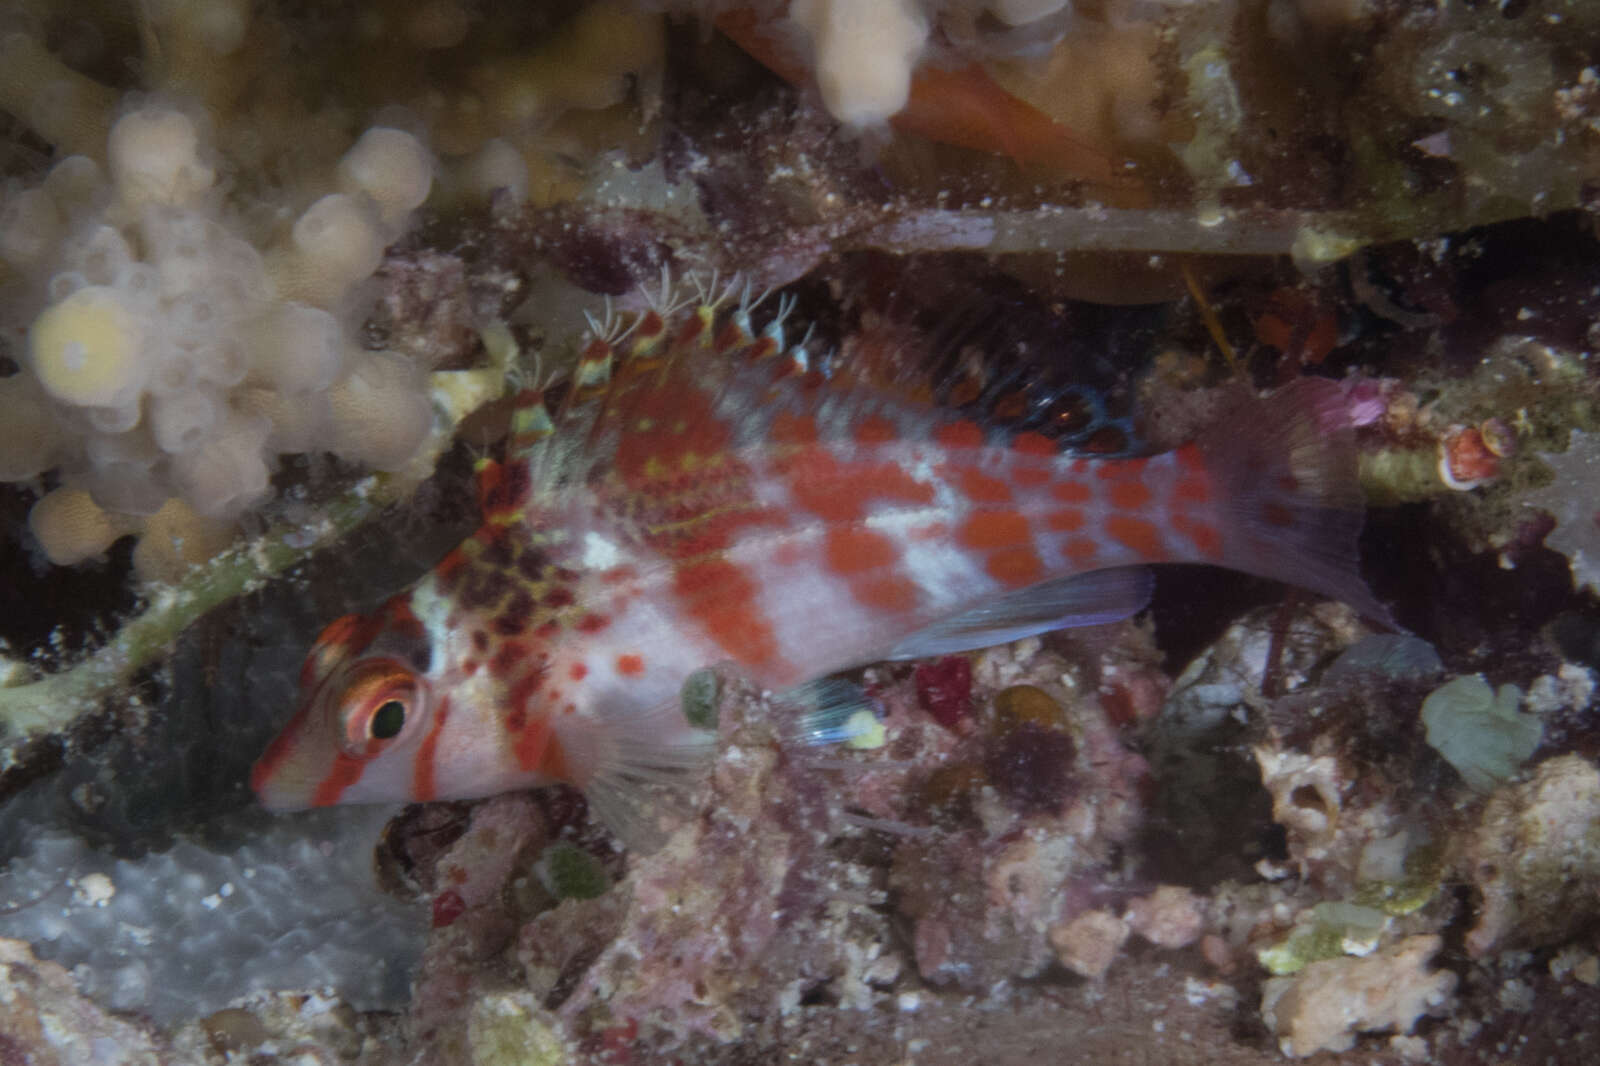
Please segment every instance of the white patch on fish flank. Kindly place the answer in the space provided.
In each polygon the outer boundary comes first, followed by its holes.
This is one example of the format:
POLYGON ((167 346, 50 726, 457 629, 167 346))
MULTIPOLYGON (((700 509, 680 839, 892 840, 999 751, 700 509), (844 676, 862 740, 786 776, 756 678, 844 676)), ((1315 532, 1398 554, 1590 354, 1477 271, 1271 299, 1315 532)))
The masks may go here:
POLYGON ((585 567, 594 570, 609 570, 623 563, 623 555, 616 544, 596 531, 588 531, 584 536, 582 562, 585 567))
MULTIPOLYGON (((429 639, 431 658, 427 670, 423 673, 432 674, 443 663, 454 661, 453 650, 449 646, 451 631, 449 623, 453 608, 453 601, 439 593, 435 573, 431 572, 412 589, 409 599, 409 605, 429 639)), ((459 640, 467 640, 467 634, 463 632, 458 635, 459 640)))

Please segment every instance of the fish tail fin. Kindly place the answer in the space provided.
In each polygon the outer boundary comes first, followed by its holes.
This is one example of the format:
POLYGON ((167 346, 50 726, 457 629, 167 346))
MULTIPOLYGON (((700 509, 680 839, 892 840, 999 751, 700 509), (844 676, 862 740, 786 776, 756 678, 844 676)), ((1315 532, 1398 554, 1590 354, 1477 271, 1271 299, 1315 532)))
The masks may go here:
POLYGON ((716 751, 716 734, 691 727, 677 701, 645 711, 630 711, 574 719, 556 725, 556 733, 568 771, 565 776, 581 789, 598 816, 628 848, 647 853, 658 849, 675 826, 692 812, 691 796, 704 779, 716 751))
POLYGON ((1194 444, 1216 484, 1225 525, 1222 564, 1289 583, 1346 602, 1367 618, 1393 627, 1389 611, 1374 597, 1360 573, 1358 541, 1364 518, 1364 498, 1359 484, 1356 446, 1345 400, 1337 384, 1326 379, 1302 378, 1265 398, 1243 398, 1226 410, 1194 444))

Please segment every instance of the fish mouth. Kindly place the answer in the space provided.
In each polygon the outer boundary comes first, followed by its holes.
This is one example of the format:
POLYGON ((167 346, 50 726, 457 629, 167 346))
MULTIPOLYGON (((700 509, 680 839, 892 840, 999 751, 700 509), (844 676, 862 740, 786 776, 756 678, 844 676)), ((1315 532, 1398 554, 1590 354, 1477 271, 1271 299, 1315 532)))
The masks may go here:
POLYGON ((284 774, 285 768, 273 762, 265 755, 252 766, 250 777, 250 786, 259 804, 267 810, 284 812, 305 809, 311 805, 308 801, 308 791, 294 782, 293 775, 284 774))
POLYGON ((312 701, 307 699, 300 707, 289 723, 279 732, 252 766, 249 778, 250 787, 260 804, 268 810, 288 811, 310 807, 313 789, 308 762, 297 743, 297 738, 310 712, 312 701))

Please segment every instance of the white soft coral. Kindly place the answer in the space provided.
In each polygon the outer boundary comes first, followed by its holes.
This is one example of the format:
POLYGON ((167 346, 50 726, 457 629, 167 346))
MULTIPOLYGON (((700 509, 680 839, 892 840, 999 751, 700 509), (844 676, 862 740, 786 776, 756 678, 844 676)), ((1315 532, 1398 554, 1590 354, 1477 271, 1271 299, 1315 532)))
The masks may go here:
POLYGON ((904 107, 909 99, 912 72, 926 45, 930 26, 916 0, 795 0, 789 11, 790 18, 806 32, 814 47, 817 83, 827 109, 842 122, 857 129, 881 125, 904 107))

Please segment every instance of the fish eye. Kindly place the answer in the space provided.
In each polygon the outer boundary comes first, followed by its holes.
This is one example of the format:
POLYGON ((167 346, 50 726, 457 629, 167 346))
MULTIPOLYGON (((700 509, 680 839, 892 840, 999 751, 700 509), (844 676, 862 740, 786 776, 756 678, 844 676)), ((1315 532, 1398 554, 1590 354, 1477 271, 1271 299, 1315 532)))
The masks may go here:
POLYGON ((391 698, 380 705, 369 719, 368 730, 370 737, 377 740, 391 739, 399 734, 404 727, 407 710, 406 706, 401 700, 391 698))
POLYGON ((345 677, 332 706, 338 716, 339 728, 343 735, 342 744, 347 753, 358 756, 375 754, 380 746, 405 734, 425 708, 425 697, 419 682, 410 670, 395 661, 385 658, 361 663, 345 677))

